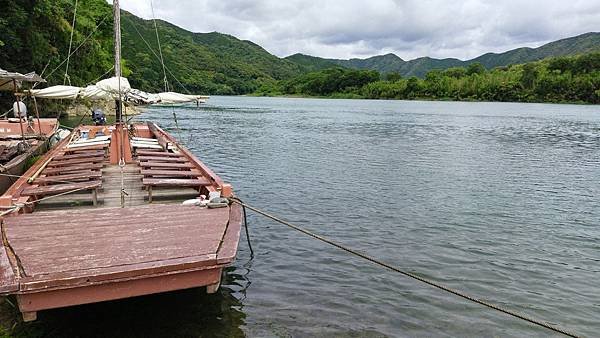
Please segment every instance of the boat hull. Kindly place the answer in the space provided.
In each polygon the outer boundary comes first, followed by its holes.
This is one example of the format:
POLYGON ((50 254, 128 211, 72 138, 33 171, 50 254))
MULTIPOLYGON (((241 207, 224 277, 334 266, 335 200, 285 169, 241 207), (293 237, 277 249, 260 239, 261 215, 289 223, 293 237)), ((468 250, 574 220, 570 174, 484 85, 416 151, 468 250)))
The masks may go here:
MULTIPOLYGON (((243 219, 241 206, 236 203, 222 204, 217 209, 183 203, 180 196, 183 190, 196 195, 219 192, 225 197, 233 197, 232 189, 186 149, 177 144, 175 139, 157 127, 134 125, 135 131, 131 144, 120 146, 121 138, 108 136, 106 131, 96 139, 79 140, 71 135, 48 152, 8 189, 0 199, 5 208, 13 207, 20 211, 9 213, 2 217, 2 245, 0 249, 0 294, 16 296, 25 321, 35 320, 37 311, 205 286, 209 293, 216 292, 220 284, 222 270, 235 260, 243 219), (121 151, 126 145, 133 160, 122 165, 112 163, 111 151, 121 151), (124 187, 127 197, 120 193, 124 187), (152 197, 152 187, 154 191, 156 202, 152 197), (149 137, 156 137, 151 143, 149 137)), ((93 127, 85 127, 86 133, 93 127)))
POLYGON ((7 174, 12 176, 0 176, 0 194, 4 193, 16 180, 16 176, 21 176, 27 170, 26 165, 30 160, 37 156, 44 154, 49 149, 49 140, 40 141, 29 149, 24 153, 19 155, 12 159, 4 166, 0 172, 0 174, 7 174))

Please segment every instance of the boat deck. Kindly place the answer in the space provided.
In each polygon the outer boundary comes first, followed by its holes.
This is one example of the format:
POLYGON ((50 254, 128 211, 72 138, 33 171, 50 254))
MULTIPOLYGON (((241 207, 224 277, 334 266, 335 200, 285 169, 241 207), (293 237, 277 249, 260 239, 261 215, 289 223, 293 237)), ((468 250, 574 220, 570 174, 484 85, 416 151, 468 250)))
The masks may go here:
POLYGON ((165 137, 163 146, 157 147, 159 140, 137 137, 130 139, 131 159, 123 166, 113 163, 116 137, 101 137, 79 141, 68 140, 49 153, 25 174, 31 182, 21 179, 1 198, 0 202, 25 203, 22 208, 26 213, 6 215, 2 221, 3 248, 0 252, 0 293, 15 294, 25 320, 34 320, 39 310, 68 306, 202 286, 212 293, 219 287, 222 269, 234 260, 241 226, 241 208, 236 204, 214 209, 192 205, 181 205, 182 201, 227 188, 209 169, 162 131, 154 131, 158 138, 165 137), (126 192, 122 201, 121 188, 126 192))

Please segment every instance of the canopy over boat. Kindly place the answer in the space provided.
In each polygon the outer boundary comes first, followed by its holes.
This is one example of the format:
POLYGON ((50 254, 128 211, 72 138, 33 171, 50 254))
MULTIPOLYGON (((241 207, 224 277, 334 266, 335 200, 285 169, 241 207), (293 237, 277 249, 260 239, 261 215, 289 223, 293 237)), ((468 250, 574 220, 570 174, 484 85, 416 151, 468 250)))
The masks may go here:
POLYGON ((11 91, 15 90, 15 86, 20 87, 23 82, 46 82, 43 78, 34 72, 23 74, 15 72, 11 72, 1 69, 0 70, 0 90, 11 91))
POLYGON ((116 100, 120 97, 125 101, 137 105, 143 105, 163 103, 168 104, 202 101, 208 98, 207 96, 195 95, 188 95, 174 92, 152 93, 148 93, 131 87, 127 78, 121 77, 112 77, 100 81, 95 84, 84 87, 69 86, 61 85, 53 86, 42 89, 35 89, 28 91, 28 94, 36 98, 55 99, 87 99, 93 101, 109 101, 116 100))

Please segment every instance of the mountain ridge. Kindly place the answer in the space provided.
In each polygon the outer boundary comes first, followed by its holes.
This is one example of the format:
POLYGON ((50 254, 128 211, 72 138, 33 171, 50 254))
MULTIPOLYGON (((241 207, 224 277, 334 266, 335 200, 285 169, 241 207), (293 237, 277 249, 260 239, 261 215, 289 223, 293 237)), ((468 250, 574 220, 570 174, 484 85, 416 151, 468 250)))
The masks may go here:
MULTIPOLYGON (((453 67, 465 67, 473 63, 480 63, 487 69, 514 64, 536 61, 549 57, 565 56, 600 51, 600 32, 589 32, 575 36, 556 40, 535 48, 527 47, 522 47, 499 53, 489 52, 468 60, 462 60, 455 58, 447 58, 441 59, 425 56, 406 61, 392 53, 377 55, 363 59, 359 58, 344 59, 324 58, 298 53, 283 58, 290 60, 313 60, 316 64, 311 68, 320 69, 315 65, 322 64, 333 64, 348 68, 376 70, 383 73, 397 72, 404 76, 412 76, 423 77, 429 71, 435 69, 443 70, 453 67), (395 62, 390 62, 393 58, 395 62)), ((305 66, 312 66, 305 63, 305 66)))

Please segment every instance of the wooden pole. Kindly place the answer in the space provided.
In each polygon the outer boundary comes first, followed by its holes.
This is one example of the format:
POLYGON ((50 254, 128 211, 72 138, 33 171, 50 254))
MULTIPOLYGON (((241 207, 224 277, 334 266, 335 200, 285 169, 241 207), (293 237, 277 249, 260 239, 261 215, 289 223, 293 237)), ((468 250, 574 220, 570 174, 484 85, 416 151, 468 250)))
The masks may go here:
POLYGON ((40 117, 39 116, 39 112, 37 104, 36 97, 34 96, 32 96, 34 104, 34 109, 35 111, 38 124, 38 128, 39 130, 40 136, 43 135, 41 127, 40 117))
MULTIPOLYGON (((119 91, 120 91, 121 64, 121 34, 120 15, 120 11, 119 0, 113 0, 114 31, 114 42, 115 64, 115 76, 119 81, 119 91)), ((119 92, 119 98, 116 102, 116 120, 117 124, 122 123, 122 110, 121 93, 119 92)))

